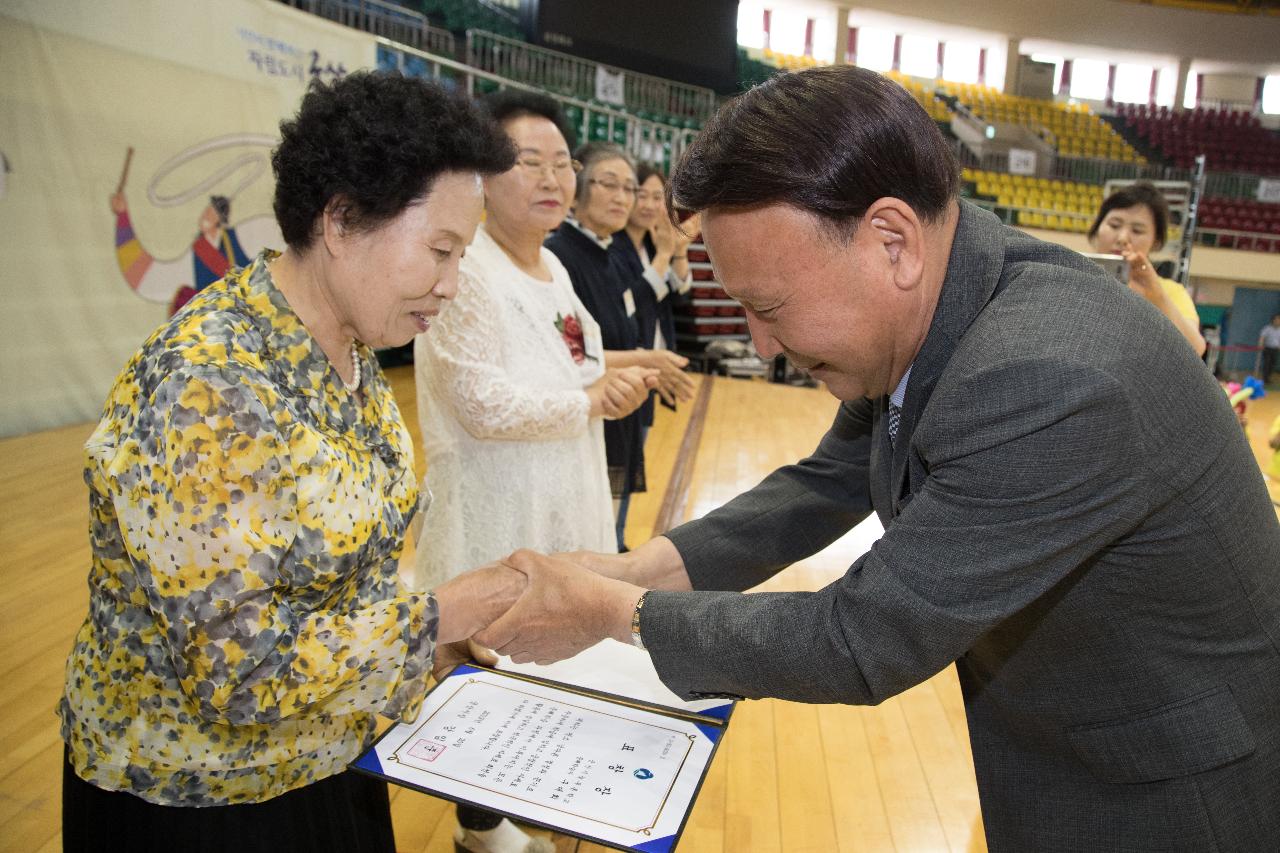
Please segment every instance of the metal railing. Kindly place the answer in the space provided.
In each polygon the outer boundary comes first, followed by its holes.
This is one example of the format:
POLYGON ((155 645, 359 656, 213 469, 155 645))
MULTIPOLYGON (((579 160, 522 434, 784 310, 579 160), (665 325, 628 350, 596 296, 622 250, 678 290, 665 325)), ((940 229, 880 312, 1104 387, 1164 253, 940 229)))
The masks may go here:
POLYGON ((1199 225, 1197 232, 1197 243, 1205 246, 1267 252, 1275 251, 1280 245, 1280 234, 1204 227, 1199 225))
POLYGON ((454 37, 450 32, 431 26, 424 15, 393 3, 380 0, 279 0, 281 2, 320 17, 437 55, 457 56, 454 37))
POLYGON ((568 54, 479 30, 468 30, 465 56, 468 64, 489 73, 583 101, 594 100, 596 92, 597 69, 602 67, 612 72, 622 71, 623 76, 623 95, 625 110, 634 113, 645 112, 691 119, 700 123, 710 118, 716 108, 716 98, 713 90, 623 69, 618 69, 568 54))
MULTIPOLYGON (((1081 228, 1054 228, 1046 222, 1038 223, 1028 215, 1043 217, 1046 221, 1051 216, 1056 217, 1059 223, 1070 221, 1078 225, 1089 226, 1095 215, 1061 210, 1003 203, 989 198, 967 197, 966 200, 997 215, 1005 224, 1078 233, 1083 233, 1081 228)), ((1196 246, 1236 249, 1244 251, 1275 252, 1280 246, 1280 234, 1213 228, 1197 225, 1194 237, 1196 246)), ((1170 252, 1178 234, 1174 231, 1164 251, 1154 255, 1156 260, 1173 260, 1177 257, 1170 252)))
MULTIPOLYGON (((1102 186, 1111 179, 1144 180, 1153 182, 1176 181, 1191 182, 1194 178, 1194 170, 1155 164, 1144 164, 1106 159, 1057 155, 1053 160, 1050 178, 1102 186)), ((1257 192, 1262 176, 1250 173, 1207 172, 1205 196, 1238 199, 1252 199, 1257 197, 1257 192)), ((1008 172, 1008 154, 995 152, 979 156, 958 140, 952 140, 953 151, 962 166, 997 172, 1008 172)))
POLYGON ((621 146, 636 159, 649 162, 666 172, 677 162, 696 134, 694 130, 637 117, 622 111, 570 96, 547 91, 541 87, 482 70, 446 57, 435 55, 383 38, 378 38, 378 67, 385 70, 398 70, 409 76, 423 76, 475 96, 485 83, 492 88, 512 88, 548 95, 560 103, 568 115, 580 115, 577 128, 582 140, 590 138, 595 128, 621 146))

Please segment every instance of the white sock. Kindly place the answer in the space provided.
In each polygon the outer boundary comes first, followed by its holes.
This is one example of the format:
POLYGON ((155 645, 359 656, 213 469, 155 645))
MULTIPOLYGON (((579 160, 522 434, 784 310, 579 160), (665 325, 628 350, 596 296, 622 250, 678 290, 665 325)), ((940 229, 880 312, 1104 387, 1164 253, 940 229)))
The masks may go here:
POLYGON ((512 823, 509 819, 504 818, 498 826, 491 830, 480 831, 470 830, 470 833, 484 844, 490 853, 521 853, 530 840, 530 836, 512 823))

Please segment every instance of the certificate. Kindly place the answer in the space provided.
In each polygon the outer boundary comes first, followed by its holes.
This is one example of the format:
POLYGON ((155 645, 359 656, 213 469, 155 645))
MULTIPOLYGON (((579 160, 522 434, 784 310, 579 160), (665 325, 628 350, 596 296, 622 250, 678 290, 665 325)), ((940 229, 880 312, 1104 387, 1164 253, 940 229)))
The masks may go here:
POLYGON ((391 727, 353 766, 398 784, 619 849, 670 852, 675 846, 728 721, 733 705, 722 702, 702 713, 643 702, 515 672, 503 672, 475 666, 460 666, 429 693, 416 721, 391 727))

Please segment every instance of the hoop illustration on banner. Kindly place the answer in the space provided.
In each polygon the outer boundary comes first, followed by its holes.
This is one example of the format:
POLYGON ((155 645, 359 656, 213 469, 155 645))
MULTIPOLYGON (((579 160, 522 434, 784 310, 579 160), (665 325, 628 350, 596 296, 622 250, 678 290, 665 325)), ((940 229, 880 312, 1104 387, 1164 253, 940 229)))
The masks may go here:
POLYGON ((197 221, 197 233, 189 249, 170 259, 157 259, 143 247, 133 228, 124 191, 135 149, 129 147, 116 192, 110 198, 110 208, 116 216, 115 248, 117 264, 128 285, 143 299, 168 304, 171 315, 202 289, 223 277, 234 266, 244 266, 266 246, 283 247, 279 230, 272 215, 254 215, 231 225, 232 201, 269 171, 269 152, 279 140, 267 134, 241 133, 207 139, 182 151, 158 167, 145 188, 148 200, 158 208, 181 206, 218 188, 227 187, 222 194, 211 194, 197 221), (191 185, 172 190, 165 186, 167 179, 181 167, 217 151, 247 149, 191 185))

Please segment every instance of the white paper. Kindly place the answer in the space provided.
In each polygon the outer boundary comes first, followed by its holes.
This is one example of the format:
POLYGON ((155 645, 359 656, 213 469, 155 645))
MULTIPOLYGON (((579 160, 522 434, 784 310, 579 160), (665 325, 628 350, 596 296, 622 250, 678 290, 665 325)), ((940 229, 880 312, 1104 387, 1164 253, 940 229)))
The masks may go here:
POLYGON ((728 704, 730 700, 720 699, 684 701, 661 682, 647 652, 635 646, 624 644, 612 639, 606 639, 573 657, 549 665, 516 664, 506 657, 501 657, 497 668, 573 685, 583 686, 598 691, 656 705, 698 713, 728 704))
POLYGON ((709 736, 692 722, 490 672, 466 671, 447 679, 428 695, 417 722, 397 724, 374 748, 384 774, 412 785, 585 837, 631 848, 677 835, 715 747, 709 736))

